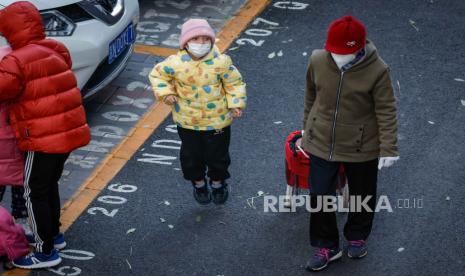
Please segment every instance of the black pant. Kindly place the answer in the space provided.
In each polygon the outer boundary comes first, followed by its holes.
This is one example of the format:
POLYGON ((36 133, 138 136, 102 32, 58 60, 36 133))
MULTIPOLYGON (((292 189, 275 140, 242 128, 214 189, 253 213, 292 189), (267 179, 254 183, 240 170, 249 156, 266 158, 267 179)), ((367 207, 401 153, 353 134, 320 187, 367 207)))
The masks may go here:
POLYGON ((230 176, 228 169, 230 162, 229 148, 231 131, 229 126, 221 130, 197 131, 178 127, 178 133, 182 142, 180 156, 181 165, 185 180, 196 181, 202 180, 205 178, 206 170, 209 169, 207 174, 210 179, 216 181, 222 181, 228 179, 230 176))
MULTIPOLYGON (((28 215, 24 197, 24 187, 20 186, 11 186, 11 190, 12 198, 11 202, 12 216, 16 219, 22 218, 26 218, 28 215)), ((0 186, 0 202, 2 201, 6 188, 6 186, 0 186)))
MULTIPOLYGON (((343 163, 348 180, 349 190, 350 196, 361 196, 363 198, 367 196, 372 196, 367 205, 374 211, 376 204, 376 193, 378 168, 377 170, 378 159, 365 162, 354 163, 346 162, 343 163)), ((323 195, 334 195, 336 188, 336 179, 341 162, 330 162, 315 156, 311 155, 310 165, 311 167, 310 179, 311 187, 311 204, 314 209, 316 206, 316 197, 323 195)), ((335 212, 322 212, 315 212, 310 214, 310 240, 312 246, 322 248, 332 248, 339 247, 339 234, 335 212)), ((366 240, 371 232, 374 212, 368 212, 362 208, 362 212, 349 212, 347 221, 344 228, 344 235, 347 240, 366 240)))
POLYGON ((39 152, 27 152, 25 166, 25 179, 24 183, 26 204, 28 210, 31 227, 36 240, 36 251, 48 254, 53 248, 53 239, 59 233, 60 205, 58 182, 61 177, 66 160, 70 154, 51 154, 39 152))

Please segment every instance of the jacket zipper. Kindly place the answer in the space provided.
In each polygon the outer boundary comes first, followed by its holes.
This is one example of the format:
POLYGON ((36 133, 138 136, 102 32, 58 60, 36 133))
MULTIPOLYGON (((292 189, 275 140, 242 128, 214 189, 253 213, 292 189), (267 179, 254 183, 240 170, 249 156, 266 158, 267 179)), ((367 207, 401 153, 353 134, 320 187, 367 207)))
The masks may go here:
POLYGON ((344 72, 345 71, 341 71, 341 74, 338 89, 337 95, 336 106, 333 119, 332 133, 331 138, 331 146, 330 151, 329 160, 332 160, 334 152, 335 140, 335 131, 337 118, 339 106, 340 98, 342 87, 344 72))

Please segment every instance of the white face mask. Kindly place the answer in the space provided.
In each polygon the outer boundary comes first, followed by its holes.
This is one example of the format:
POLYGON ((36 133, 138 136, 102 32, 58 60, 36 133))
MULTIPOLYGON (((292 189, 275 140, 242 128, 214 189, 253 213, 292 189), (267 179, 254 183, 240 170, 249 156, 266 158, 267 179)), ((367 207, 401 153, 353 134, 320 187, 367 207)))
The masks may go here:
POLYGON ((188 45, 187 50, 194 56, 198 58, 200 58, 204 56, 210 52, 211 48, 211 42, 204 44, 189 42, 188 45))
POLYGON ((340 69, 345 65, 349 63, 355 59, 356 57, 356 55, 354 54, 342 55, 331 53, 331 55, 333 59, 339 68, 340 69))

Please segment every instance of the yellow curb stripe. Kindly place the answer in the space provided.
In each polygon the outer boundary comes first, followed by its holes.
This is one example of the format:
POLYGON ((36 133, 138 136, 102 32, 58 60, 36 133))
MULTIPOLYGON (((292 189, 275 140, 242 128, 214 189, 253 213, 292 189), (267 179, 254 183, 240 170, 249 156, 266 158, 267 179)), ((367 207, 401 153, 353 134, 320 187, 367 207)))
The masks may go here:
MULTIPOLYGON (((217 35, 217 45, 222 53, 223 52, 228 49, 231 44, 257 15, 259 14, 267 7, 271 0, 249 0, 240 10, 237 14, 227 21, 217 35)), ((176 54, 179 49, 171 48, 167 48, 156 46, 143 45, 137 44, 135 47, 135 53, 149 54, 164 57, 176 54)))
MULTIPOLYGON (((163 122, 171 112, 171 108, 163 103, 156 103, 143 117, 122 141, 101 163, 78 189, 72 197, 62 207, 60 220, 62 224, 61 229, 64 233, 87 208, 107 185, 119 172, 149 137, 163 122)), ((236 15, 226 22, 221 31, 217 34, 218 40, 217 45, 223 53, 248 25, 270 2, 270 0, 249 0, 236 15)), ((164 48, 160 47, 140 45, 136 45, 135 52, 148 54, 165 57, 176 53, 177 49, 164 48)), ((29 270, 15 269, 3 273, 3 276, 24 276, 29 274, 29 270)))
POLYGON ((61 221, 62 225, 61 230, 66 231, 89 205, 126 164, 132 157, 135 153, 166 118, 169 114, 172 108, 162 103, 157 103, 143 117, 130 132, 126 138, 113 150, 87 180, 81 186, 72 198, 63 206, 62 210, 61 221))
POLYGON ((272 0, 249 0, 240 10, 238 13, 229 20, 226 23, 217 35, 218 40, 217 45, 222 52, 228 49, 231 44, 241 33, 255 17, 259 15, 268 5, 272 0))

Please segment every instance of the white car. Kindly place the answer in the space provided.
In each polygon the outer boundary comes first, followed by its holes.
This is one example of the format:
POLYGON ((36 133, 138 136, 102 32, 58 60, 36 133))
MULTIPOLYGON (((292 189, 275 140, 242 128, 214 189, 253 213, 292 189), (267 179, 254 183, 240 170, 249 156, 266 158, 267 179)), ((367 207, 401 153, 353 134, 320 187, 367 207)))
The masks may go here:
MULTIPOLYGON (((84 98, 89 98, 107 85, 118 76, 125 66, 133 52, 136 33, 136 27, 139 21, 139 4, 137 0, 28 0, 40 10, 44 23, 47 36, 65 44, 71 53, 73 64, 73 69, 75 73, 84 98)), ((17 1, 9 0, 0 0, 0 10, 17 1)), ((0 36, 0 46, 4 46, 6 42, 4 38, 0 36)))

